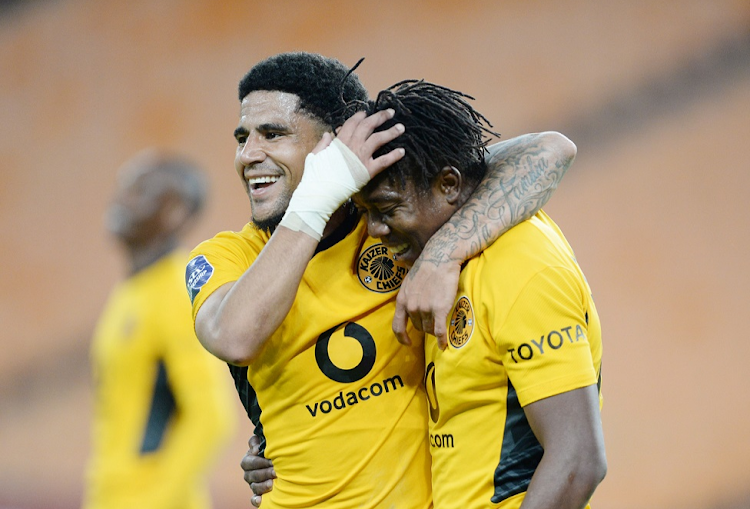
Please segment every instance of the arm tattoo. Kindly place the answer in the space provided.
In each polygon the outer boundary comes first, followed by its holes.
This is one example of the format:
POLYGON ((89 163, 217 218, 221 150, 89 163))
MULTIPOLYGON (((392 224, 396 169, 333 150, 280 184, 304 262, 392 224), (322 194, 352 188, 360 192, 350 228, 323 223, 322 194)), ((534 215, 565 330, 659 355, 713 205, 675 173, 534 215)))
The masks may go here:
POLYGON ((464 205, 432 236, 416 264, 431 262, 435 264, 451 261, 463 262, 479 253, 509 229, 536 214, 549 199, 575 157, 574 145, 562 135, 555 133, 541 133, 524 135, 488 147, 487 163, 488 167, 487 174, 464 205))

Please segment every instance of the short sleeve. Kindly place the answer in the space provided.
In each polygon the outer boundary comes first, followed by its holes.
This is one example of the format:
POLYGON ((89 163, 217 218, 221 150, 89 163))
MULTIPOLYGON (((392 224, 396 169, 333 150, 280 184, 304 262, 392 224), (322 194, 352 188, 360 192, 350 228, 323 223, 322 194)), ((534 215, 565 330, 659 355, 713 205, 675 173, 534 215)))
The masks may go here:
POLYGON ((522 406, 542 399, 596 383, 596 373, 588 337, 588 321, 586 291, 579 274, 566 267, 548 267, 533 276, 519 293, 503 322, 493 324, 493 336, 501 353, 504 365, 522 406))
POLYGON ((185 274, 185 283, 192 306, 192 314, 194 322, 199 309, 208 297, 217 289, 227 283, 237 281, 256 259, 263 246, 249 241, 236 232, 224 232, 211 239, 200 244, 190 253, 185 274))

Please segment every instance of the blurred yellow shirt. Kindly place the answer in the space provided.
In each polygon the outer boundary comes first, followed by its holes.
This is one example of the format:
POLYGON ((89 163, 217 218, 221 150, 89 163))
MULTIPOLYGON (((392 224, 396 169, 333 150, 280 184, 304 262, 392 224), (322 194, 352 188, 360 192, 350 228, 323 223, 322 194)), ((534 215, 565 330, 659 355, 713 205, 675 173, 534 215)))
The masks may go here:
POLYGON ((112 292, 96 329, 91 350, 92 367, 96 388, 91 454, 87 474, 84 509, 168 509, 206 509, 210 507, 206 476, 214 459, 233 434, 237 421, 236 405, 225 365, 205 351, 195 336, 190 315, 190 303, 185 294, 183 281, 186 253, 176 252, 161 259, 119 284, 112 292))

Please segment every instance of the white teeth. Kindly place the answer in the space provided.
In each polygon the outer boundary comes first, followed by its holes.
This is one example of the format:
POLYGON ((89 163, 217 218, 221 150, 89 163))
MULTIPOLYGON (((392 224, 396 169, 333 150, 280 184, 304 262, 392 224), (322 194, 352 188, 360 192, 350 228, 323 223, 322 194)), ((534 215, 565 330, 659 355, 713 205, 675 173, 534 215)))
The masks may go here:
POLYGON ((252 186, 258 184, 275 183, 281 178, 277 176, 265 176, 263 177, 259 177, 251 178, 247 180, 248 184, 252 186))
POLYGON ((396 255, 400 255, 407 251, 409 247, 409 243, 405 243, 403 244, 398 246, 390 247, 390 250, 396 255))

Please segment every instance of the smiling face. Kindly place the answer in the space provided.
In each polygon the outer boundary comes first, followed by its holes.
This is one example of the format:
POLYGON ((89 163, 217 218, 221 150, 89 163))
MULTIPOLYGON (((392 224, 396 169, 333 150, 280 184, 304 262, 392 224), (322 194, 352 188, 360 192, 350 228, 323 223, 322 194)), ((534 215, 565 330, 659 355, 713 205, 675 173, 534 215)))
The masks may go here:
MULTIPOLYGON (((412 181, 406 181, 403 187, 397 182, 393 182, 386 178, 377 179, 367 186, 354 197, 354 202, 360 210, 366 213, 369 235, 380 239, 401 262, 408 266, 412 266, 430 238, 451 216, 458 206, 460 190, 460 178, 456 182, 453 177, 449 177, 447 184, 442 173, 428 190, 419 190, 412 181)), ((444 170, 452 174, 453 170, 444 170)))
POLYGON ((327 129, 324 124, 298 109, 299 99, 295 94, 273 91, 253 91, 242 99, 239 124, 234 133, 238 143, 235 159, 235 169, 242 180, 251 202, 253 224, 262 229, 271 230, 277 226, 284 214, 294 191, 302 178, 305 158, 313 149, 327 129))

